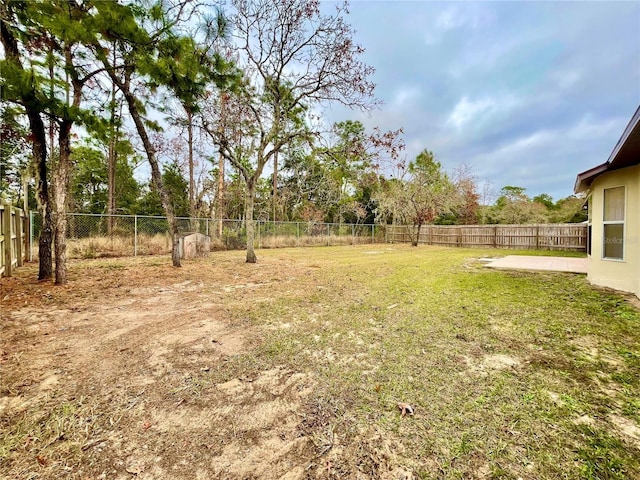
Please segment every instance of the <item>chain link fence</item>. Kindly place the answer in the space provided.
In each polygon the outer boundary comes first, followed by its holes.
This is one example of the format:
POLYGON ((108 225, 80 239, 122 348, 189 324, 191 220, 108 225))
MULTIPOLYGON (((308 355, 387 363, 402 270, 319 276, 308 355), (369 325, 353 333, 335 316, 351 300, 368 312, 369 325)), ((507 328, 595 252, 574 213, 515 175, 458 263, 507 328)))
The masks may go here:
MULTIPOLYGON (((165 254, 170 252, 172 244, 166 217, 137 215, 71 214, 67 215, 67 254, 69 258, 90 258, 165 254)), ((289 222, 255 221, 255 240, 257 248, 279 248, 290 247, 347 245, 380 243, 385 241, 385 233, 384 226, 367 224, 336 224, 309 222, 289 222)), ((211 250, 246 249, 246 228, 243 220, 225 220, 202 218, 178 218, 178 231, 182 234, 197 232, 211 236, 211 250)), ((38 237, 41 227, 41 219, 38 214, 32 213, 32 258, 37 256, 38 237)))

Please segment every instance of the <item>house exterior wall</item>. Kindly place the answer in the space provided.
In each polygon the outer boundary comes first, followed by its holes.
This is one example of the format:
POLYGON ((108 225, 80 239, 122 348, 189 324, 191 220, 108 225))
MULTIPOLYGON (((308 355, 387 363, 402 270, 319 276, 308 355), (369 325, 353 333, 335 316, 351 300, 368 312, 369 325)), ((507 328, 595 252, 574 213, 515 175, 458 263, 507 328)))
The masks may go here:
POLYGON ((632 167, 607 172, 597 177, 593 182, 591 190, 592 234, 591 254, 588 261, 588 278, 591 283, 633 293, 640 298, 640 164, 632 167), (624 245, 623 260, 603 259, 603 250, 604 228, 603 223, 604 201, 604 189, 624 186, 626 198, 625 206, 624 245))

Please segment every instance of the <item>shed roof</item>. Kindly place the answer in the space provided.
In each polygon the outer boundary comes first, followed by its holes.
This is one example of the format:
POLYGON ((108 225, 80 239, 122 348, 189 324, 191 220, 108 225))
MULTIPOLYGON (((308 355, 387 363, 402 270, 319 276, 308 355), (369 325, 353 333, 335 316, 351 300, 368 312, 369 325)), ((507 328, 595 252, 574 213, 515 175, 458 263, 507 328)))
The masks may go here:
POLYGON ((595 178, 605 172, 640 164, 640 106, 639 106, 611 153, 607 162, 596 166, 577 175, 574 192, 577 193, 587 190, 590 186, 595 178))

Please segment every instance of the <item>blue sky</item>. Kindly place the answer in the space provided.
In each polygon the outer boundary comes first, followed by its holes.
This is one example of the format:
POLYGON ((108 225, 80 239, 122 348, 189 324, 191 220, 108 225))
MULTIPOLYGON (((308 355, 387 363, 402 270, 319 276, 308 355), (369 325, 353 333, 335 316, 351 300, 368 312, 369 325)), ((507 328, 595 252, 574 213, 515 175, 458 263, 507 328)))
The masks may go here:
POLYGON ((495 194, 505 185, 524 186, 530 196, 547 192, 556 200, 571 194, 576 174, 605 161, 640 102, 640 1, 564 2, 472 2, 364 1, 351 1, 348 21, 356 31, 355 40, 367 49, 363 60, 376 68, 377 95, 384 103, 380 109, 369 114, 334 107, 327 115, 330 120, 359 119, 368 127, 378 126, 384 130, 404 128, 407 159, 413 159, 424 148, 432 150, 447 171, 462 163, 469 164, 481 182, 489 181, 495 194))

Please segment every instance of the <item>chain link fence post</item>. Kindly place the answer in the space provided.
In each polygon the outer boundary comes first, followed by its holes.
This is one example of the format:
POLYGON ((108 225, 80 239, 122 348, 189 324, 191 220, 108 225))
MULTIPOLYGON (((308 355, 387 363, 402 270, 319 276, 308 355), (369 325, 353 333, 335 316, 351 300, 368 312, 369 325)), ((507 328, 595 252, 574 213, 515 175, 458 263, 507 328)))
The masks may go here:
POLYGON ((137 215, 134 215, 134 256, 137 256, 138 238, 138 227, 137 222, 138 218, 137 215))

